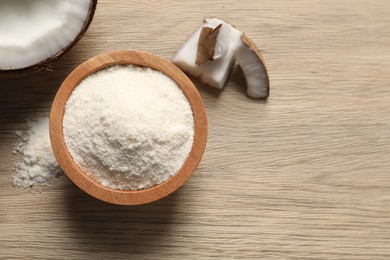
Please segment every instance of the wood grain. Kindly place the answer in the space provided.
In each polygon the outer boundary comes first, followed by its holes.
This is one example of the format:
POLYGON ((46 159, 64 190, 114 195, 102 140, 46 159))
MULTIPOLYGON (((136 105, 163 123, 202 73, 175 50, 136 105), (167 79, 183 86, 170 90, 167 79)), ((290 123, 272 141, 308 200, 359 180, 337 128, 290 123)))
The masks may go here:
POLYGON ((204 153, 207 141, 207 121, 205 109, 203 102, 196 88, 192 82, 181 70, 168 60, 147 52, 130 50, 123 50, 119 51, 112 51, 93 57, 80 65, 66 78, 60 87, 54 99, 50 114, 50 138, 53 150, 59 164, 64 173, 79 187, 87 193, 103 201, 119 205, 139 205, 149 203, 163 198, 180 188, 196 169, 204 153), (111 66, 119 65, 130 64, 154 69, 163 73, 168 77, 172 79, 182 91, 191 106, 194 124, 194 138, 191 150, 183 165, 176 174, 164 182, 150 188, 132 191, 128 190, 120 190, 112 189, 101 184, 92 178, 87 172, 83 171, 73 159, 66 146, 63 131, 63 122, 66 104, 72 93, 82 81, 92 74, 111 66))
POLYGON ((390 258, 390 93, 390 6, 388 0, 314 1, 300 0, 186 1, 163 1, 100 0, 91 27, 77 46, 59 61, 54 72, 42 72, 27 78, 0 79, 0 258, 5 259, 108 259, 386 259, 390 258), (206 16, 218 16, 230 22, 247 34, 261 50, 269 72, 271 92, 267 102, 251 100, 245 96, 244 77, 239 69, 234 70, 224 91, 213 90, 195 81, 205 103, 209 124, 209 138, 205 154, 197 171, 177 192, 158 202, 138 207, 120 207, 101 202, 82 192, 65 177, 38 192, 19 190, 12 188, 13 168, 19 158, 10 154, 17 139, 13 134, 15 130, 26 129, 26 121, 30 116, 47 115, 56 90, 69 72, 82 62, 95 55, 115 49, 143 49, 169 59, 206 16))

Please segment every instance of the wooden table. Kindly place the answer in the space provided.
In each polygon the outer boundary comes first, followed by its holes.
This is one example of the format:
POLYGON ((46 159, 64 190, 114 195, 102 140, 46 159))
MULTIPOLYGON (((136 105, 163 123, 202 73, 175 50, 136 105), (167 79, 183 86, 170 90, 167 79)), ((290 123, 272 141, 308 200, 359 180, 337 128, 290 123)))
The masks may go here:
POLYGON ((56 64, 53 72, 42 72, 29 77, 0 80, 0 259, 209 259, 213 257, 221 259, 305 259, 390 259, 390 5, 388 0, 315 1, 257 0, 233 1, 160 1, 100 0, 94 21, 86 35, 76 47, 56 64), (169 59, 206 16, 216 16, 226 19, 245 32, 261 48, 268 66, 271 83, 271 95, 267 102, 251 100, 245 96, 245 81, 239 68, 234 71, 224 91, 218 91, 196 82, 206 106, 209 122, 209 141, 203 160, 195 175, 176 193, 158 202, 138 207, 122 207, 103 203, 83 193, 65 177, 40 190, 18 190, 12 186, 13 168, 20 158, 11 154, 16 141, 15 130, 27 130, 26 121, 31 117, 47 115, 56 90, 68 73, 87 58, 113 49, 143 49, 169 59))

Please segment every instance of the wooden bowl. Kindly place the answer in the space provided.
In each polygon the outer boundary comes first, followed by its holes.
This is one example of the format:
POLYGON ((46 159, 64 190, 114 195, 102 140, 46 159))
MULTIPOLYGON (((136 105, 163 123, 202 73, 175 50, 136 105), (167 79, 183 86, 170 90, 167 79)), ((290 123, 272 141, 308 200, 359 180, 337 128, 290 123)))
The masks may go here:
POLYGON ((177 190, 190 177, 197 167, 203 155, 207 140, 207 121, 206 114, 203 102, 197 90, 189 78, 178 68, 170 61, 149 53, 141 51, 115 51, 93 57, 76 68, 63 82, 56 95, 51 109, 50 120, 50 137, 53 150, 59 164, 68 177, 80 188, 89 194, 103 201, 121 205, 136 205, 148 203, 162 198, 177 190), (85 173, 74 161, 67 148, 64 138, 62 125, 66 102, 71 95, 73 90, 78 86, 81 81, 97 71, 116 64, 131 64, 145 67, 149 67, 163 73, 175 81, 182 91, 190 103, 192 109, 194 120, 194 139, 192 148, 182 168, 173 176, 166 181, 160 184, 147 189, 131 191, 129 190, 117 190, 104 186, 85 173))

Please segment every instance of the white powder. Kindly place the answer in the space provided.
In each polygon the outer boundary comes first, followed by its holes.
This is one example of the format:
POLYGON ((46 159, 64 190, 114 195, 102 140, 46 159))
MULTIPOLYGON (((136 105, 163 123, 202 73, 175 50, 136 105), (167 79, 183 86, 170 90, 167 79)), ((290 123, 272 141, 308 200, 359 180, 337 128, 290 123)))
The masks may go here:
POLYGON ((43 117, 30 120, 28 123, 30 129, 24 133, 21 131, 16 131, 16 133, 21 139, 21 140, 14 150, 15 155, 18 151, 23 155, 22 160, 16 167, 17 174, 14 176, 13 181, 15 187, 19 187, 28 188, 34 186, 45 186, 47 183, 60 175, 61 171, 52 150, 49 135, 49 117, 43 117))
POLYGON ((176 83, 164 74, 155 70, 129 65, 122 65, 108 68, 93 74, 80 83, 67 101, 63 122, 64 139, 68 149, 73 158, 83 171, 105 186, 116 189, 125 190, 135 190, 147 188, 163 182, 175 174, 183 165, 192 147, 194 134, 194 123, 192 111, 188 101, 176 83))

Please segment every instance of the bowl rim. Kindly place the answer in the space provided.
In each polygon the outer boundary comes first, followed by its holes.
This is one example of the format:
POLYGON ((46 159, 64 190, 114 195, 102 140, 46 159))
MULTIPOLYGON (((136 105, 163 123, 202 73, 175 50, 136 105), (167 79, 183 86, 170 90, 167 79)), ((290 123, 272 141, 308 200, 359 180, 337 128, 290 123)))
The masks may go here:
POLYGON ((199 164, 205 150, 207 139, 207 119, 204 105, 201 96, 192 82, 181 70, 168 60, 148 52, 136 50, 121 50, 119 51, 112 51, 98 55, 86 61, 73 70, 63 82, 57 92, 51 108, 49 128, 50 132, 50 139, 55 156, 60 166, 67 176, 81 189, 92 196, 103 201, 120 205, 137 205, 149 203, 160 199, 170 194, 175 191, 184 184, 187 179, 191 176, 199 164), (163 73, 175 81, 189 102, 193 113, 194 123, 194 138, 191 150, 181 169, 173 176, 164 182, 146 189, 138 190, 117 190, 104 186, 83 171, 74 160, 67 149, 62 129, 63 118, 65 111, 65 105, 72 92, 79 84, 85 78, 98 71, 114 65, 125 65, 128 64, 151 68, 163 73))

